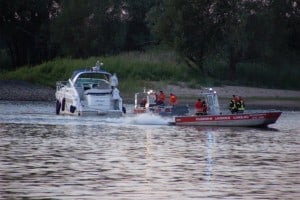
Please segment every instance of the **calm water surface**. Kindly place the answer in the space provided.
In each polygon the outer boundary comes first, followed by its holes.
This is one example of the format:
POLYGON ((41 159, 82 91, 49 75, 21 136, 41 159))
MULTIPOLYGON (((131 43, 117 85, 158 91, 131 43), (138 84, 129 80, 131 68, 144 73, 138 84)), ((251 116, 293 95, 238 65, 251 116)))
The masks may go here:
POLYGON ((116 119, 89 117, 78 117, 58 116, 54 115, 54 103, 42 102, 14 102, 0 101, 0 199, 140 199, 267 199, 300 199, 300 112, 284 112, 277 122, 267 129, 249 128, 227 128, 185 127, 167 126, 169 119, 148 115, 133 116, 116 119))

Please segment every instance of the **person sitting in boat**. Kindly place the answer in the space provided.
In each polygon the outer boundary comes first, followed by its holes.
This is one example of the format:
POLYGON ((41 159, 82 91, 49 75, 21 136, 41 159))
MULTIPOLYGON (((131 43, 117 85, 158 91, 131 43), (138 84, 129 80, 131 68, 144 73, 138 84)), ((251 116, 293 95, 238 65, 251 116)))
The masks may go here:
POLYGON ((147 102, 146 98, 143 98, 140 103, 140 107, 144 107, 143 108, 145 107, 147 102))
POLYGON ((230 110, 232 114, 237 113, 238 110, 237 105, 238 100, 236 96, 234 95, 232 95, 232 98, 229 105, 229 110, 230 110))
POLYGON ((166 104, 164 102, 166 97, 163 91, 160 91, 159 95, 157 97, 157 103, 156 101, 157 105, 163 106, 166 104))
POLYGON ((199 98, 195 104, 195 115, 201 115, 203 112, 203 105, 201 99, 199 98))
POLYGON ((241 96, 239 96, 237 105, 238 113, 243 113, 245 109, 245 106, 244 101, 241 96))
POLYGON ((120 98, 120 93, 117 87, 112 86, 112 96, 114 104, 114 110, 118 110, 120 109, 119 106, 119 100, 121 97, 120 98))
POLYGON ((170 93, 169 103, 172 107, 173 106, 176 104, 177 104, 177 96, 176 96, 172 93, 170 93))

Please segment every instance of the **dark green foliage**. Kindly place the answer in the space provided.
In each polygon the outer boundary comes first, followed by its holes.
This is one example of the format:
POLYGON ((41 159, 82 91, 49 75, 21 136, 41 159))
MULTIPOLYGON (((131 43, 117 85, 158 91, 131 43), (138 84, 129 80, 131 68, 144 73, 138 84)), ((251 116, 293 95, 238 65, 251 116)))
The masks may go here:
MULTIPOLYGON (((93 58, 87 59, 90 66, 95 63, 94 57, 101 57, 110 60, 116 71, 132 79, 174 81, 187 78, 192 85, 203 84, 217 84, 224 83, 262 85, 270 87, 286 87, 299 88, 297 78, 300 62, 300 5, 298 1, 292 0, 285 1, 243 0, 142 0, 41 0, 0 0, 0 70, 13 70, 21 66, 27 66, 26 69, 36 64, 43 63, 58 57, 80 59, 93 58), (127 60, 122 57, 127 52, 135 51, 135 56, 148 55, 140 53, 153 49, 162 48, 156 44, 167 45, 170 49, 174 57, 171 62, 164 62, 168 55, 163 52, 155 54, 159 59, 149 62, 133 59, 127 60), (281 76, 275 80, 276 72, 280 72, 281 76), (110 56, 121 55, 116 57, 110 56)), ((50 64, 41 68, 43 74, 54 74, 60 73, 66 75, 73 66, 64 71, 50 64)), ((38 75, 33 72, 25 78, 32 81, 48 80, 46 76, 33 77, 38 75)), ((78 63, 82 64, 87 60, 76 60, 73 67, 78 67, 78 63)))
POLYGON ((25 1, 13 0, 8 1, 6 0, 0 0, 0 41, 3 42, 3 49, 7 51, 11 60, 12 66, 20 66, 26 64, 35 64, 48 59, 52 58, 51 54, 51 50, 49 47, 49 30, 50 16, 55 16, 55 11, 53 8, 54 0, 48 0, 43 1, 37 0, 29 0, 25 1))
POLYGON ((171 83, 180 85, 183 81, 188 86, 193 88, 210 87, 224 85, 237 85, 254 86, 270 88, 295 89, 300 89, 299 79, 300 75, 300 69, 294 66, 289 65, 273 70, 275 66, 269 65, 246 63, 242 63, 237 66, 237 77, 235 81, 231 81, 224 79, 227 68, 226 62, 219 57, 209 57, 204 64, 204 69, 209 71, 212 76, 207 76, 194 69, 187 69, 186 64, 179 60, 174 52, 166 51, 147 51, 146 53, 134 52, 111 57, 92 57, 88 59, 58 59, 38 65, 34 67, 22 67, 17 70, 0 74, 0 79, 13 79, 29 81, 35 83, 55 87, 56 81, 63 80, 67 80, 71 75, 74 70, 82 68, 88 68, 95 65, 96 61, 99 60, 104 63, 103 69, 112 73, 116 73, 120 81, 120 87, 123 91, 134 92, 142 90, 143 87, 153 88, 152 82, 157 81, 167 84, 171 83))
POLYGON ((153 33, 175 49, 179 53, 183 56, 187 63, 191 67, 195 67, 203 72, 203 63, 206 56, 211 52, 217 33, 217 26, 213 23, 213 19, 209 12, 210 5, 212 4, 207 1, 195 1, 173 0, 165 0, 150 11, 148 15, 148 21, 153 31, 153 33))
POLYGON ((226 63, 227 69, 223 75, 223 79, 229 79, 234 82, 237 78, 238 64, 245 62, 261 63, 263 64, 272 63, 284 65, 287 61, 293 60, 295 65, 300 61, 295 58, 299 57, 300 31, 300 5, 295 1, 265 1, 215 0, 211 1, 175 0, 163 0, 149 11, 147 20, 154 34, 176 50, 184 57, 189 67, 197 67, 201 73, 214 76, 209 68, 202 66, 210 56, 221 56, 226 63))

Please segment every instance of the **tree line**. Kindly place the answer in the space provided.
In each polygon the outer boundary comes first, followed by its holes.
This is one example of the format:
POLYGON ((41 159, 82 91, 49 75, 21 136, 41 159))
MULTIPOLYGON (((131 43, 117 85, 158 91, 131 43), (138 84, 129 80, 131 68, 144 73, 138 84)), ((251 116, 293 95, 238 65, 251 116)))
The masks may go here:
MULTIPOLYGON (((282 62, 300 63, 300 12, 299 1, 295 0, 178 0, 30 0, 23 1, 17 0, 0 0, 0 59, 9 58, 9 67, 13 69, 25 65, 34 65, 58 57, 86 58, 92 56, 99 56, 114 55, 128 51, 141 51, 150 46, 165 44, 177 52, 185 61, 189 67, 197 70, 202 73, 206 73, 203 66, 206 59, 213 56, 223 59, 227 64, 231 80, 235 78, 236 66, 242 62, 259 62, 277 65, 282 62)), ((2 65, 0 60, 0 68, 8 68, 2 65)))

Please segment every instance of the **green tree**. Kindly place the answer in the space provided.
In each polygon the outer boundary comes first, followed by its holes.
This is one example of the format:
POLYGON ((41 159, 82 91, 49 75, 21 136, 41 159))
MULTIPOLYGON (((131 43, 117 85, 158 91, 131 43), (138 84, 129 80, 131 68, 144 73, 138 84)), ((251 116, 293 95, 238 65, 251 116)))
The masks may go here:
POLYGON ((19 66, 27 64, 37 64, 51 57, 51 50, 48 42, 49 40, 49 29, 50 17, 56 14, 55 4, 59 1, 49 0, 29 0, 25 1, 13 0, 8 1, 6 0, 0 0, 0 37, 6 48, 11 59, 12 66, 19 66))
POLYGON ((299 1, 292 0, 282 1, 278 1, 272 0, 274 1, 270 1, 270 7, 269 11, 271 16, 272 24, 272 32, 270 46, 272 50, 271 55, 268 57, 275 63, 281 63, 284 57, 286 61, 292 57, 299 56, 300 46, 300 5, 299 1))
POLYGON ((124 10, 126 14, 126 19, 127 35, 126 39, 125 50, 141 50, 143 51, 146 46, 151 45, 156 43, 148 27, 145 19, 146 15, 149 11, 155 4, 156 0, 138 0, 140 1, 132 0, 128 0, 126 4, 125 5, 124 10))
POLYGON ((197 66, 199 70, 203 72, 203 62, 208 56, 217 54, 222 56, 228 64, 228 78, 232 80, 236 80, 237 65, 242 62, 254 61, 257 62, 264 62, 267 60, 274 60, 278 63, 276 58, 286 57, 286 55, 298 55, 300 40, 299 3, 294 0, 282 1, 274 0, 268 1, 260 0, 256 1, 248 0, 243 1, 237 0, 214 0, 208 1, 186 0, 164 0, 157 3, 150 11, 147 16, 147 21, 153 33, 156 37, 169 45, 179 52, 185 59, 190 66, 197 66))
POLYGON ((216 20, 219 25, 221 36, 221 41, 218 45, 219 50, 228 63, 229 67, 229 77, 231 80, 235 80, 236 68, 237 63, 241 62, 245 57, 245 53, 249 44, 248 38, 249 34, 247 34, 246 29, 247 19, 249 15, 247 8, 244 3, 246 1, 232 0, 216 0, 212 8, 212 12, 215 17, 216 15, 216 20))
POLYGON ((271 61, 278 64, 281 61, 285 60, 290 53, 297 50, 297 42, 299 39, 297 32, 299 33, 299 29, 297 25, 299 22, 299 5, 294 0, 288 1, 265 1, 261 0, 257 1, 245 0, 247 1, 231 0, 215 0, 214 9, 217 14, 220 23, 218 23, 222 34, 220 42, 218 46, 227 62, 229 67, 229 77, 231 80, 235 80, 237 64, 242 62, 249 61, 262 62, 271 61))
POLYGON ((190 67, 196 67, 199 71, 204 72, 203 63, 204 60, 213 50, 214 45, 218 37, 218 33, 217 31, 218 27, 216 23, 214 23, 214 16, 209 13, 212 5, 211 1, 183 0, 165 0, 153 7, 148 14, 147 20, 154 34, 176 50, 186 61, 190 67))
POLYGON ((87 47, 91 43, 88 43, 87 38, 88 31, 86 26, 88 26, 87 21, 89 14, 88 8, 89 4, 89 1, 80 0, 76 0, 72 1, 64 0, 60 6, 60 12, 58 16, 54 19, 51 25, 51 36, 52 42, 54 42, 58 48, 58 55, 85 55, 87 47))
POLYGON ((52 39, 60 49, 60 55, 64 56, 83 57, 112 54, 116 54, 122 51, 139 49, 150 37, 150 33, 144 20, 145 14, 150 7, 151 2, 145 0, 141 1, 127 0, 129 1, 115 0, 104 0, 100 1, 96 0, 91 0, 87 1, 83 0, 64 0, 61 9, 61 13, 55 20, 51 28, 52 32, 52 39))

